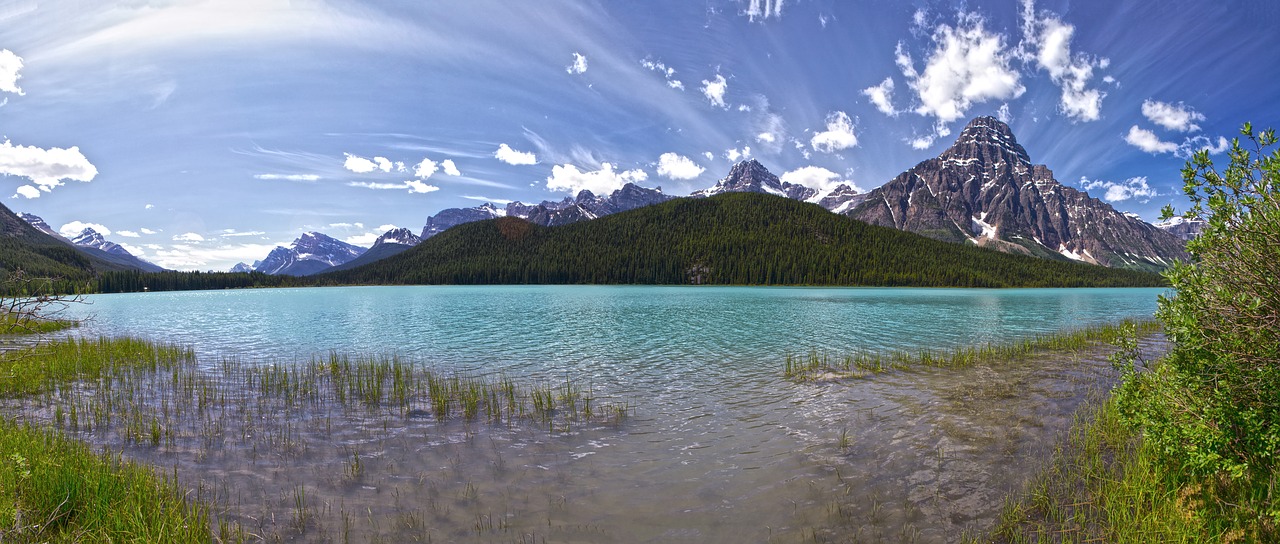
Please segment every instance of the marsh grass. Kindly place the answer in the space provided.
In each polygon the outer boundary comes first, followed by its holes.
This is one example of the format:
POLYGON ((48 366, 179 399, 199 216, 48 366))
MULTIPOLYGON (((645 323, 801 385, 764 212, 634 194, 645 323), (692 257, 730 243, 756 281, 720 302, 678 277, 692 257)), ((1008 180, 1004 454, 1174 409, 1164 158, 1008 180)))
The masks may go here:
POLYGON ((18 313, 0 313, 0 334, 26 335, 31 334, 45 334, 74 328, 79 326, 78 321, 53 319, 40 319, 18 313))
MULTIPOLYGON (((130 457, 176 467, 172 479, 161 475, 157 483, 137 483, 140 487, 164 485, 192 490, 193 523, 227 541, 242 541, 245 535, 322 538, 339 528, 349 536, 352 518, 340 507, 336 513, 322 497, 341 489, 357 489, 392 464, 371 458, 358 444, 385 441, 405 432, 463 432, 473 438, 477 425, 568 433, 584 427, 621 426, 632 409, 627 402, 601 402, 593 390, 568 376, 561 381, 523 385, 511 377, 439 372, 397 357, 355 357, 334 353, 299 363, 247 361, 227 357, 212 365, 199 363, 189 348, 127 338, 58 340, 0 357, 0 397, 17 420, 6 424, 51 427, 46 433, 70 445, 73 437, 130 451, 130 457), (177 471, 178 464, 194 468, 206 463, 231 463, 244 469, 282 467, 330 454, 336 443, 341 455, 333 480, 301 480, 280 491, 280 501, 240 497, 241 490, 210 488, 200 472, 177 471), (279 502, 264 513, 253 505, 279 502)), ((67 517, 39 513, 49 505, 12 505, 12 518, 0 518, 25 534, 84 534, 97 529, 74 527, 60 533, 34 532, 35 523, 12 521, 67 517)), ((77 474, 83 466, 54 459, 49 453, 5 450, 1 454, 18 453, 28 466, 67 466, 67 479, 90 481, 97 476, 77 474)), ((165 541, 165 532, 143 526, 100 540, 165 541)), ((361 535, 377 534, 385 520, 370 511, 361 522, 361 535)), ((122 479, 149 472, 105 458, 122 479)), ((98 457, 77 446, 66 453, 86 463, 98 457)), ((25 469, 11 462, 4 476, 12 480, 25 469)), ((139 523, 172 523, 168 518, 152 520, 143 512, 139 523)), ((469 483, 461 498, 474 497, 481 491, 469 483)), ((398 506, 393 515, 406 514, 398 506)))
POLYGON ((1041 334, 1015 342, 954 348, 949 350, 931 350, 883 352, 861 352, 837 357, 811 350, 806 356, 786 355, 783 367, 784 377, 798 382, 854 378, 920 366, 939 368, 967 368, 975 365, 1017 361, 1047 352, 1075 352, 1098 344, 1114 342, 1120 336, 1128 325, 1134 326, 1141 335, 1159 331, 1160 323, 1154 320, 1126 320, 1122 322, 1048 334, 1041 334))

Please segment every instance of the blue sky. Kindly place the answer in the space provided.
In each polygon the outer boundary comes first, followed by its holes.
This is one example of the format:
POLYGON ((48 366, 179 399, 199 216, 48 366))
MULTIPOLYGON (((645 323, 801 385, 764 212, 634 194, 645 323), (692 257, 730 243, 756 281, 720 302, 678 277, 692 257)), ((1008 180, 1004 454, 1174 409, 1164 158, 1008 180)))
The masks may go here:
POLYGON ((390 225, 420 230, 427 217, 446 207, 562 198, 584 188, 604 193, 630 180, 678 196, 712 185, 741 157, 752 156, 786 180, 822 187, 845 181, 867 191, 946 148, 971 117, 992 114, 1006 119, 1035 162, 1049 165, 1058 180, 1153 221, 1164 203, 1183 204, 1179 169, 1193 149, 1221 150, 1245 120, 1269 127, 1280 121, 1280 6, 1273 2, 1177 0, 898 2, 833 0, 569 1, 503 2, 482 0, 415 2, 233 0, 84 2, 8 0, 0 3, 0 190, 9 209, 34 213, 68 233, 90 224, 149 261, 174 269, 224 270, 239 261, 251 262, 311 229, 366 246, 390 225))

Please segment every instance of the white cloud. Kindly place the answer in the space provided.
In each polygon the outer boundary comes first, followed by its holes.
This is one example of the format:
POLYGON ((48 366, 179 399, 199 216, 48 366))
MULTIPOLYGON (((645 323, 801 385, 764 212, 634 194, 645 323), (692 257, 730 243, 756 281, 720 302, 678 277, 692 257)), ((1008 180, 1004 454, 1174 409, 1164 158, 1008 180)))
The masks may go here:
POLYGON ((1230 149, 1231 143, 1224 137, 1219 137, 1216 143, 1210 138, 1203 136, 1197 136, 1186 139, 1173 154, 1178 157, 1190 160, 1195 153, 1202 150, 1207 151, 1211 154, 1220 154, 1230 149))
POLYGON ((821 167, 813 166, 806 166, 784 173, 779 179, 784 182, 812 188, 821 192, 826 192, 841 184, 848 184, 856 190, 862 192, 851 182, 843 179, 840 174, 821 167))
POLYGON ((1037 16, 1034 6, 1034 0, 1024 0, 1021 14, 1023 30, 1023 41, 1019 47, 1021 59, 1034 62, 1048 73, 1052 81, 1062 89, 1060 108, 1070 119, 1082 121, 1094 121, 1100 117, 1101 103, 1107 94, 1087 87, 1095 68, 1105 69, 1109 63, 1109 59, 1100 59, 1071 51, 1071 44, 1075 27, 1064 22, 1054 14, 1046 11, 1037 16))
POLYGON ((110 229, 101 224, 77 221, 73 221, 63 225, 58 229, 58 233, 67 238, 73 238, 78 235, 87 228, 90 228, 104 236, 108 236, 113 233, 110 229))
POLYGON ((439 186, 430 185, 418 180, 409 180, 404 182, 404 184, 409 190, 410 194, 424 194, 440 190, 439 186))
POLYGON ((553 166, 552 175, 546 179, 548 190, 561 190, 576 194, 582 190, 587 190, 597 195, 607 195, 621 188, 627 183, 635 183, 647 179, 647 174, 642 170, 636 169, 624 171, 615 171, 614 166, 607 162, 603 162, 599 170, 593 171, 581 171, 573 164, 557 165, 553 166))
POLYGON ((687 180, 696 178, 704 172, 705 168, 701 167, 688 158, 672 152, 661 154, 656 174, 674 180, 687 180))
POLYGON ((423 158, 420 162, 415 165, 413 171, 414 176, 420 179, 429 179, 438 169, 437 163, 427 158, 423 158))
POLYGON ((124 237, 135 238, 140 237, 140 234, 136 232, 127 230, 121 230, 116 232, 117 235, 124 237))
POLYGON ((427 184, 419 180, 409 180, 399 183, 371 182, 349 182, 347 186, 377 190, 406 190, 410 193, 415 193, 422 194, 437 191, 439 187, 427 184))
POLYGON ((1003 123, 1008 124, 1013 121, 1013 116, 1010 110, 1008 103, 1003 103, 996 113, 996 117, 1003 123))
POLYGON ((182 242, 201 242, 206 239, 202 236, 193 232, 189 232, 178 235, 175 235, 171 240, 182 242))
POLYGON ((751 148, 748 146, 744 146, 741 150, 737 149, 730 149, 726 150, 724 155, 726 159, 735 162, 749 158, 751 155, 751 148))
POLYGON ((463 195, 459 198, 483 202, 487 202, 502 206, 514 202, 513 200, 507 199, 499 199, 476 195, 463 195))
POLYGON ((667 66, 662 62, 646 58, 641 61, 641 66, 647 69, 661 73, 664 77, 668 86, 674 89, 685 91, 684 83, 674 78, 676 71, 674 68, 667 66))
POLYGON ((581 74, 586 72, 588 68, 588 62, 586 57, 577 52, 573 53, 574 60, 570 65, 566 67, 566 72, 570 74, 581 74))
POLYGON ((445 160, 441 161, 440 165, 441 169, 446 175, 453 176, 460 176, 462 175, 456 166, 454 162, 450 158, 445 160))
POLYGON ((1178 145, 1174 143, 1161 141, 1152 131, 1146 130, 1134 125, 1130 129, 1125 138, 1126 142, 1144 151, 1152 154, 1163 153, 1172 153, 1178 150, 1178 145))
POLYGON ((531 165, 537 163, 537 159, 534 153, 528 152, 516 151, 503 142, 494 154, 495 158, 505 163, 512 165, 531 165))
POLYGON ((277 180, 300 181, 316 181, 320 179, 320 176, 312 174, 257 174, 252 177, 261 180, 277 180))
POLYGON ((367 232, 350 236, 343 240, 347 243, 364 247, 369 247, 382 235, 391 230, 398 228, 395 224, 385 224, 367 232))
POLYGON ((933 145, 937 138, 937 134, 926 134, 928 135, 919 136, 908 140, 909 145, 914 149, 919 150, 923 150, 927 149, 933 145))
POLYGON ((152 204, 146 204, 143 208, 149 210, 154 208, 155 206, 152 204))
POLYGON ((379 168, 378 164, 371 160, 347 153, 345 154, 344 168, 355 173, 369 173, 379 168))
POLYGON ((715 156, 712 152, 708 151, 707 151, 703 153, 703 155, 708 161, 714 160, 715 156))
POLYGON ((899 112, 892 106, 892 96, 895 85, 892 77, 888 77, 878 85, 866 88, 861 93, 868 97, 878 110, 887 115, 896 117, 899 112))
POLYGON ((859 141, 853 131, 853 126, 850 118, 844 111, 836 111, 828 114, 826 118, 826 130, 822 132, 815 132, 810 141, 812 148, 818 151, 829 153, 857 146, 859 141))
POLYGON ((227 229, 229 230, 219 235, 222 237, 238 237, 261 236, 267 234, 262 231, 252 231, 240 232, 233 229, 227 229))
POLYGON ((1169 130, 1174 130, 1182 132, 1195 132, 1201 129, 1195 122, 1205 120, 1205 116, 1182 103, 1176 105, 1148 99, 1142 103, 1142 113, 1148 120, 1169 130))
POLYGON ((145 228, 138 229, 142 234, 151 235, 157 234, 157 231, 155 231, 151 229, 145 228))
POLYGON ((38 198, 41 193, 36 187, 29 185, 22 185, 17 188, 14 197, 18 196, 22 196, 28 199, 38 198))
MULTIPOLYGON (((390 172, 393 168, 393 163, 388 159, 384 157, 374 157, 373 161, 377 163, 379 169, 383 172, 390 172)), ((401 163, 400 169, 403 170, 403 164, 401 163)))
POLYGON ((914 109, 917 114, 936 117, 940 125, 962 119, 972 105, 990 100, 1005 100, 1021 96, 1025 91, 1019 72, 1010 66, 1011 54, 1007 49, 1004 36, 986 31, 984 19, 975 14, 962 13, 956 26, 938 25, 932 36, 935 48, 926 61, 923 72, 917 72, 911 57, 900 44, 896 53, 896 61, 918 98, 920 104, 914 109))
POLYGON ((35 186, 26 185, 27 189, 20 189, 19 194, 28 198, 36 198, 40 194, 30 189, 38 189, 42 192, 48 192, 61 185, 63 180, 68 179, 89 183, 99 172, 76 147, 43 149, 33 146, 14 146, 7 139, 0 146, 0 174, 25 177, 31 180, 35 186))
POLYGON ((724 98, 727 90, 727 80, 720 74, 716 74, 714 81, 704 80, 700 81, 703 85, 700 89, 704 95, 712 105, 723 108, 728 108, 724 98))
POLYGON ((1081 186, 1087 191, 1098 189, 1104 190, 1103 199, 1109 202, 1117 202, 1132 199, 1143 199, 1139 201, 1145 203, 1159 194, 1156 190, 1149 186, 1147 177, 1134 177, 1121 182, 1115 182, 1099 180, 1092 181, 1082 177, 1080 181, 1081 186))
POLYGON ((18 86, 17 81, 22 77, 19 73, 23 66, 23 59, 7 49, 0 49, 0 92, 5 92, 19 95, 23 95, 24 91, 18 86))
POLYGON ((771 17, 780 18, 784 0, 751 0, 745 13, 753 23, 757 18, 764 19, 771 17))
POLYGON ((776 139, 773 133, 767 132, 763 132, 756 135, 756 139, 758 142, 770 144, 775 143, 776 139))
POLYGON ((149 259, 156 264, 168 269, 181 270, 201 269, 212 263, 227 263, 220 268, 227 269, 235 262, 252 262, 266 255, 279 244, 271 243, 267 244, 243 244, 213 247, 209 243, 198 247, 176 243, 169 249, 156 245, 143 246, 154 251, 149 259))

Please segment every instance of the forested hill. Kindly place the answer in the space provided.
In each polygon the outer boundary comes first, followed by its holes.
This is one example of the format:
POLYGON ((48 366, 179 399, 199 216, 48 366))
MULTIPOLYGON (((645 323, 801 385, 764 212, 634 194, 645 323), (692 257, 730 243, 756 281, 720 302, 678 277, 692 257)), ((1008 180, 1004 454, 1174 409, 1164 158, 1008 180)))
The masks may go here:
POLYGON ((401 254, 351 270, 330 273, 314 278, 320 283, 361 284, 681 284, 1009 287, 1088 286, 1162 286, 1165 280, 1154 274, 1007 254, 971 246, 938 241, 894 229, 878 227, 831 213, 819 206, 765 194, 733 193, 706 199, 680 199, 590 221, 557 227, 541 227, 518 218, 501 218, 462 225, 446 231, 401 254))

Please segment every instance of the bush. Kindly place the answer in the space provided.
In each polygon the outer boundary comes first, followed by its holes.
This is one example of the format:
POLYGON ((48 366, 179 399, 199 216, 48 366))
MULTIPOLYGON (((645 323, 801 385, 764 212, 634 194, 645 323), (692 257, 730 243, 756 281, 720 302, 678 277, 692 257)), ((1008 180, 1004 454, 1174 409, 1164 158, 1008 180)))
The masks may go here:
MULTIPOLYGON (((1219 173, 1205 151, 1198 152, 1183 170, 1184 190, 1192 204, 1185 218, 1205 221, 1204 233, 1187 244, 1193 261, 1177 264, 1165 273, 1176 293, 1161 299, 1158 314, 1172 343, 1170 355, 1154 372, 1131 374, 1117 394, 1126 419, 1143 430, 1144 446, 1154 450, 1183 488, 1206 486, 1206 514, 1221 520, 1224 535, 1240 529, 1258 539, 1275 538, 1280 519, 1276 498, 1277 462, 1280 458, 1280 157, 1274 130, 1256 131, 1247 123, 1241 130, 1246 141, 1233 140, 1229 164, 1219 173)), ((1165 218, 1173 216, 1173 208, 1165 207, 1165 218)))

